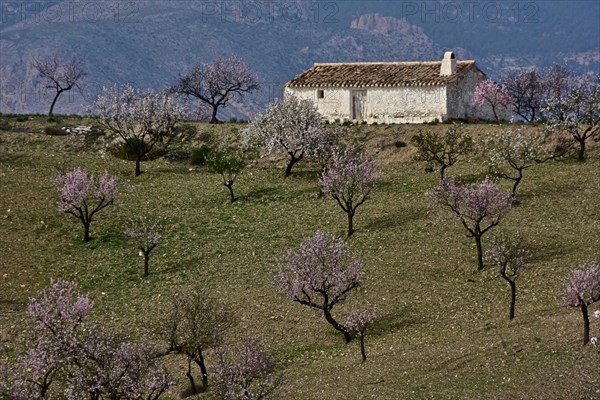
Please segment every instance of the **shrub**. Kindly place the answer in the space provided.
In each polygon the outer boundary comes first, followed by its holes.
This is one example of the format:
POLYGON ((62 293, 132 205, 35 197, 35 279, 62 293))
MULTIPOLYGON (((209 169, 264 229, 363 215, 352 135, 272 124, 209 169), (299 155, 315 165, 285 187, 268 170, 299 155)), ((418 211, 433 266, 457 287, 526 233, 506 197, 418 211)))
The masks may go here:
POLYGON ((211 153, 212 149, 208 146, 204 144, 204 145, 201 146, 197 148, 192 149, 191 156, 191 164, 193 165, 197 165, 202 166, 206 164, 207 158, 210 153, 211 153))
POLYGON ((44 133, 48 135, 57 136, 66 136, 70 134, 59 126, 48 126, 44 128, 44 133))
POLYGON ((399 140, 394 142, 394 146, 397 148, 402 148, 407 146, 406 142, 399 140))

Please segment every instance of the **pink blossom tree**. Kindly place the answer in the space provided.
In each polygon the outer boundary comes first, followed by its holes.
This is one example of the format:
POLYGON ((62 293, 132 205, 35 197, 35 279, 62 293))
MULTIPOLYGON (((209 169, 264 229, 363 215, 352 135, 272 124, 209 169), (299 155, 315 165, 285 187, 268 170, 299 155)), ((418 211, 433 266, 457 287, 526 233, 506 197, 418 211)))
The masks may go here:
POLYGON ((529 251, 522 246, 518 241, 506 235, 500 235, 493 239, 491 243, 490 249, 486 257, 488 261, 493 263, 499 276, 509 284, 511 291, 511 299, 509 311, 509 320, 515 319, 516 292, 517 294, 516 281, 521 271, 525 266, 525 260, 529 255, 529 251))
POLYGON ((165 91, 157 93, 152 90, 141 92, 137 91, 131 85, 127 84, 121 87, 103 88, 103 92, 98 96, 94 104, 86 109, 104 128, 120 137, 135 155, 135 177, 141 174, 140 165, 142 158, 146 156, 159 144, 165 149, 179 131, 179 122, 187 115, 187 110, 172 93, 165 91))
POLYGON ((360 345, 362 361, 364 363, 367 359, 365 349, 364 339, 366 332, 368 326, 372 325, 375 319, 376 315, 376 309, 374 306, 370 306, 365 309, 366 310, 360 311, 353 310, 348 316, 346 321, 344 325, 347 330, 352 333, 356 333, 360 338, 360 345))
POLYGON ((323 233, 318 231, 315 235, 304 240, 299 249, 295 251, 289 250, 286 255, 279 260, 279 271, 276 277, 276 281, 283 294, 294 301, 312 308, 322 311, 326 321, 338 331, 342 333, 346 342, 351 341, 351 335, 347 328, 333 317, 332 310, 335 305, 344 301, 351 292, 359 287, 361 283, 361 273, 364 263, 363 259, 353 260, 351 252, 343 241, 328 233, 323 233))
POLYGON ((347 235, 351 236, 354 231, 353 221, 357 208, 370 198, 371 192, 375 185, 380 180, 382 175, 377 166, 375 160, 369 157, 364 152, 349 148, 345 148, 335 152, 329 164, 321 175, 320 180, 320 184, 323 192, 332 196, 347 215, 348 223, 347 235))
POLYGON ((270 154, 276 149, 281 148, 288 154, 290 158, 285 171, 285 177, 291 175, 292 168, 298 162, 303 159, 304 155, 311 152, 325 132, 321 127, 321 117, 315 105, 311 100, 299 98, 290 94, 282 100, 277 101, 267 106, 266 110, 256 116, 242 133, 247 146, 263 148, 270 154))
POLYGON ((588 307, 593 304, 600 301, 600 267, 595 263, 583 264, 572 270, 570 274, 563 293, 562 304, 569 307, 579 307, 581 310, 584 324, 583 343, 584 345, 590 342, 590 324, 588 312, 588 307))
POLYGON ((139 247, 140 255, 144 257, 144 276, 149 276, 149 260, 151 251, 156 247, 162 236, 161 234, 162 228, 158 221, 149 220, 144 217, 140 217, 129 222, 125 232, 128 236, 135 240, 139 247))
POLYGON ((58 57, 48 57, 43 59, 33 61, 33 68, 38 72, 38 77, 46 82, 46 88, 50 89, 54 89, 56 93, 50 106, 49 115, 53 114, 54 108, 59 97, 63 92, 72 90, 74 88, 79 88, 79 81, 88 74, 84 66, 84 60, 80 58, 74 58, 70 60, 62 59, 58 57))
POLYGON ((597 74, 594 78, 590 79, 581 77, 577 79, 573 78, 569 86, 564 93, 560 92, 547 100, 544 109, 546 116, 549 131, 567 131, 579 145, 578 158, 582 162, 585 158, 586 144, 589 140, 600 132, 600 74, 597 74))
POLYGON ((189 73, 179 78, 179 82, 172 90, 178 93, 194 97, 199 101, 209 106, 212 110, 210 123, 218 123, 217 115, 218 109, 226 107, 230 101, 241 99, 244 94, 253 92, 259 88, 257 75, 236 55, 230 57, 218 59, 211 63, 199 63, 195 65, 189 73))
POLYGON ((511 71, 502 78, 501 83, 507 90, 510 96, 513 100, 513 112, 528 122, 533 122, 537 120, 541 117, 541 109, 544 99, 545 82, 542 75, 536 67, 531 68, 524 68, 511 71))
POLYGON ((435 205, 451 213, 466 229, 469 237, 473 237, 476 243, 477 250, 478 270, 482 270, 484 266, 482 240, 482 236, 491 229, 499 224, 510 210, 514 199, 512 195, 503 193, 492 179, 487 178, 478 185, 457 185, 454 180, 449 178, 442 181, 430 194, 435 205))
POLYGON ((278 375, 274 373, 275 363, 273 359, 263 348, 261 337, 246 337, 239 345, 221 347, 216 350, 217 361, 215 367, 215 382, 213 386, 213 391, 219 399, 230 400, 257 400, 273 398, 272 393, 283 383, 283 379, 278 375))
POLYGON ((49 290, 42 292, 42 297, 31 299, 27 312, 33 323, 33 336, 26 344, 25 352, 10 369, 3 365, 0 369, 0 398, 24 400, 64 398, 70 400, 91 399, 158 400, 172 383, 165 371, 158 366, 159 354, 147 345, 131 344, 119 336, 106 333, 102 327, 87 321, 94 304, 89 298, 78 293, 76 283, 62 281, 53 281, 49 290))
POLYGON ((59 172, 53 180, 53 182, 60 195, 58 207, 60 211, 72 215, 81 221, 84 227, 84 242, 88 242, 90 238, 90 226, 95 214, 114 203, 119 195, 119 181, 117 177, 111 176, 106 172, 96 178, 80 168, 75 169, 64 173, 59 172))
POLYGON ((481 82, 476 86, 473 94, 473 98, 475 105, 482 106, 486 104, 490 106, 491 108, 496 122, 500 122, 497 113, 497 109, 500 107, 506 108, 511 105, 513 101, 506 87, 498 84, 489 79, 488 79, 481 82))

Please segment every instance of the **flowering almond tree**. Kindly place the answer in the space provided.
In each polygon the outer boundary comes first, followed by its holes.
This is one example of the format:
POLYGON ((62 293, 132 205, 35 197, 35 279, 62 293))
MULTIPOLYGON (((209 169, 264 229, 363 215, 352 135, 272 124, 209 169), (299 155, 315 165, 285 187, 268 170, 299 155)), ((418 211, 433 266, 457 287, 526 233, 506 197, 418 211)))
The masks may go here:
POLYGON ((351 148, 346 148, 335 152, 329 164, 321 175, 320 179, 320 183, 323 193, 331 195, 337 202, 340 207, 346 212, 348 219, 348 224, 347 235, 351 236, 354 231, 353 221, 357 208, 370 198, 371 192, 375 185, 381 178, 382 174, 378 169, 375 160, 366 156, 364 152, 357 151, 351 148))
POLYGON ((228 400, 257 400, 273 398, 272 392, 283 383, 281 377, 274 374, 275 363, 272 357, 266 353, 262 346, 260 337, 246 337, 241 344, 233 346, 227 346, 217 349, 217 362, 215 368, 215 382, 213 388, 214 393, 221 399, 228 400))
POLYGON ((316 143, 321 142, 320 138, 327 133, 321 127, 321 117, 315 105, 311 100, 300 98, 290 95, 281 100, 277 101, 268 105, 265 111, 257 115, 243 132, 246 145, 264 148, 268 154, 280 147, 288 154, 290 158, 285 171, 285 177, 289 176, 294 165, 302 159, 306 153, 310 153, 314 148, 316 143))
POLYGON ((445 179, 445 170, 459 161, 461 157, 468 154, 473 151, 473 141, 471 137, 466 135, 460 127, 452 127, 447 129, 444 135, 432 131, 420 132, 410 139, 417 149, 417 153, 415 156, 415 161, 422 161, 439 165, 440 180, 445 179))
POLYGON ((141 175, 140 164, 142 158, 148 155, 158 144, 167 147, 178 131, 178 125, 188 112, 170 92, 164 91, 156 94, 152 89, 142 93, 136 90, 131 85, 127 84, 120 88, 116 87, 104 88, 92 106, 88 108, 88 112, 96 119, 101 126, 119 136, 134 153, 136 158, 135 176, 141 175))
POLYGON ((208 105, 212 110, 210 123, 218 123, 217 114, 219 108, 226 107, 231 100, 241 99, 244 94, 253 92, 258 89, 258 79, 252 70, 237 56, 230 56, 232 57, 218 59, 211 63, 199 63, 195 65, 189 73, 179 78, 179 82, 172 90, 178 93, 191 96, 208 105))
POLYGON ((336 320, 331 313, 334 306, 339 303, 344 301, 351 292, 359 287, 361 282, 361 273, 364 263, 362 259, 352 260, 351 253, 345 243, 331 234, 317 231, 315 235, 305 240, 297 251, 290 251, 279 260, 279 271, 276 277, 276 281, 283 294, 294 301, 312 308, 322 311, 326 321, 343 334, 346 342, 351 341, 351 335, 347 328, 336 320))
POLYGON ((360 343, 362 362, 365 362, 367 359, 365 350, 364 339, 366 330, 368 326, 372 325, 375 319, 376 315, 376 309, 374 306, 370 306, 365 309, 366 310, 360 311, 353 310, 348 316, 346 321, 344 325, 349 332, 356 333, 360 338, 360 343))
POLYGON ((516 292, 516 280, 525 265, 525 258, 529 256, 529 251, 521 246, 517 240, 513 240, 505 235, 496 237, 492 241, 491 246, 487 256, 487 259, 494 264, 500 277, 508 283, 511 289, 511 299, 509 313, 509 319, 512 320, 515 316, 516 292))
POLYGON ((513 100, 510 95, 506 87, 499 85, 491 80, 487 79, 478 84, 475 89, 473 95, 474 105, 481 106, 488 104, 491 108, 496 122, 500 122, 497 113, 497 109, 500 107, 506 108, 512 104, 513 104, 513 100))
POLYGON ((578 158, 582 162, 585 158, 586 142, 600 132, 600 74, 597 74, 592 80, 584 78, 574 79, 573 82, 563 95, 556 95, 548 100, 544 108, 547 119, 548 129, 551 131, 567 131, 579 145, 578 158))
POLYGON ((136 241, 139 247, 140 255, 144 257, 144 276, 149 276, 149 260, 151 251, 156 247, 161 238, 161 232, 162 228, 158 221, 151 221, 143 217, 138 218, 138 219, 130 221, 126 230, 125 233, 136 241))
POLYGON ((114 203, 119 195, 118 180, 116 176, 110 176, 105 172, 97 178, 96 178, 80 168, 64 173, 58 173, 54 178, 53 182, 60 195, 59 206, 59 210, 75 217, 80 220, 84 227, 84 242, 88 242, 90 238, 90 225, 95 214, 114 203))
POLYGON ((555 156, 546 148, 544 136, 536 133, 528 134, 518 129, 507 129, 493 136, 483 138, 481 144, 484 155, 488 162, 492 171, 499 176, 505 179, 513 181, 512 194, 515 198, 517 189, 523 177, 523 172, 532 166, 536 163, 541 163, 553 158, 555 156))
POLYGON ((498 187, 495 182, 486 177, 484 181, 477 185, 470 186, 466 185, 457 185, 453 179, 444 179, 430 194, 433 202, 442 209, 448 211, 462 224, 469 234, 468 236, 475 239, 477 250, 478 270, 482 270, 484 266, 482 240, 482 236, 493 227, 497 226, 510 210, 514 199, 512 195, 503 193, 498 187))
POLYGON ((600 301, 600 267, 595 263, 583 264, 572 270, 568 279, 563 295, 562 304, 569 307, 578 307, 581 309, 584 325, 583 344, 590 342, 590 324, 588 312, 588 307, 593 304, 600 301))
POLYGON ((32 299, 28 308, 28 315, 34 323, 32 339, 26 343, 26 352, 10 367, 4 365, 0 366, 0 398, 20 400, 65 398, 69 400, 91 399, 158 400, 172 383, 168 376, 157 364, 158 354, 147 346, 131 344, 114 335, 104 332, 102 327, 86 322, 94 304, 88 297, 80 295, 74 282, 56 281, 51 283, 51 288, 43 292, 41 297, 32 299))

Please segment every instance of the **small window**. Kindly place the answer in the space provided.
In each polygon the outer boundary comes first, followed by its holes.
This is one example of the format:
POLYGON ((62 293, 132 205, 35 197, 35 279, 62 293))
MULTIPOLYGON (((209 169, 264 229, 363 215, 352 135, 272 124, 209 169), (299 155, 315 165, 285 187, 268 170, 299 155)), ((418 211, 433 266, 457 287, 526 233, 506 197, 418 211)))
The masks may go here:
POLYGON ((323 99, 324 97, 324 90, 320 89, 318 90, 317 91, 317 99, 323 99))

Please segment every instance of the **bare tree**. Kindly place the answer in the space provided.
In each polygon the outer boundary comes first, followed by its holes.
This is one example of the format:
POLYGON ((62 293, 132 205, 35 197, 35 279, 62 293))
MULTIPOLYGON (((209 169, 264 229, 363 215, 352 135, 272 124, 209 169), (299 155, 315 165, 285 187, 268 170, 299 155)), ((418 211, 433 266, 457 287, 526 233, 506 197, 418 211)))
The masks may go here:
POLYGON ((545 81, 536 67, 523 69, 512 71, 502 78, 502 83, 507 89, 510 96, 513 100, 513 112, 521 117, 526 121, 533 122, 540 118, 541 114, 541 108, 543 104, 545 88, 545 81))
POLYGON ((53 114, 55 105, 59 97, 63 92, 68 91, 75 87, 80 89, 78 82, 88 74, 84 67, 84 60, 81 58, 74 58, 71 60, 66 60, 56 57, 48 57, 41 60, 33 60, 33 67, 38 71, 38 76, 46 82, 46 88, 50 89, 54 89, 56 93, 50 106, 49 115, 53 114))
POLYGON ((433 165, 437 164, 439 168, 440 181, 445 178, 445 170, 453 165, 457 162, 465 155, 473 152, 473 141, 471 137, 464 133, 461 127, 453 127, 447 129, 446 133, 443 135, 433 131, 420 132, 416 135, 412 137, 411 141, 417 149, 417 153, 414 160, 427 162, 433 165))
POLYGON ((231 100, 240 99, 244 93, 250 93, 258 89, 257 77, 249 67, 237 56, 232 56, 228 58, 217 59, 212 63, 199 63, 195 65, 189 73, 179 78, 179 83, 171 89, 176 92, 194 97, 212 108, 211 118, 210 123, 218 123, 217 114, 219 107, 226 107, 231 100))
POLYGON ((167 353, 183 354, 187 357, 188 367, 186 374, 191 386, 192 393, 196 394, 207 389, 208 383, 208 374, 205 362, 205 350, 217 347, 222 344, 224 335, 231 322, 230 313, 223 308, 216 300, 203 290, 196 290, 179 293, 173 296, 170 309, 160 321, 159 334, 169 345, 167 353), (202 387, 197 387, 192 370, 192 363, 196 364, 201 371, 202 387))

